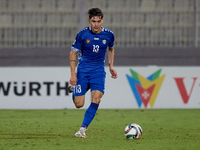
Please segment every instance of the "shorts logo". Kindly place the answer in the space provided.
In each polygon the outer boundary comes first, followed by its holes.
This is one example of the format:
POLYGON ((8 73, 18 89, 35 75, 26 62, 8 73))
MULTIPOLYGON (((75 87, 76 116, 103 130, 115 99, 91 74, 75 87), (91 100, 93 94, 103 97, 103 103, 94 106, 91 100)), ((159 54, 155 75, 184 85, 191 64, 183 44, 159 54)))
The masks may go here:
POLYGON ((143 103, 145 108, 147 108, 148 104, 150 104, 151 109, 154 105, 155 101, 160 89, 165 77, 165 74, 161 76, 160 77, 161 70, 162 69, 160 69, 148 77, 146 78, 142 76, 136 72, 131 69, 130 70, 132 77, 127 74, 126 73, 127 80, 128 78, 129 83, 134 95, 140 109, 143 103))
POLYGON ((101 41, 104 43, 102 44, 106 44, 106 40, 101 41))
POLYGON ((89 44, 90 42, 89 38, 88 40, 87 38, 86 43, 89 44))

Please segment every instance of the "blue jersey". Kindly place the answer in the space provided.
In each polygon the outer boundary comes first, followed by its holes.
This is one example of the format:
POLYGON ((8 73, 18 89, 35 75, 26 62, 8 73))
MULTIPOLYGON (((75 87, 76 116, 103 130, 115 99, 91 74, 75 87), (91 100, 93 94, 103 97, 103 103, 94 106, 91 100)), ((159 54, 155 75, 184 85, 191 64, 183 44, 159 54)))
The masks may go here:
POLYGON ((79 32, 76 37, 74 42, 72 45, 71 49, 79 53, 79 61, 78 65, 77 72, 84 72, 101 71, 105 71, 104 69, 106 50, 107 52, 107 47, 112 48, 114 47, 114 34, 111 30, 102 27, 102 31, 100 33, 96 33, 98 34, 92 32, 91 27, 87 27, 79 32))

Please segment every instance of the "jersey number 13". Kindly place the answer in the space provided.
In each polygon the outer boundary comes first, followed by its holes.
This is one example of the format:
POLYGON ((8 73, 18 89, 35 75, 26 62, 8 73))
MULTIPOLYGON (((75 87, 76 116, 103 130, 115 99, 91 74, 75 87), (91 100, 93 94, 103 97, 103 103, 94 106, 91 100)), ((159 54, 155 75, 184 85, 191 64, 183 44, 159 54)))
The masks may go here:
POLYGON ((93 52, 96 52, 96 54, 99 50, 99 45, 93 45, 93 52))

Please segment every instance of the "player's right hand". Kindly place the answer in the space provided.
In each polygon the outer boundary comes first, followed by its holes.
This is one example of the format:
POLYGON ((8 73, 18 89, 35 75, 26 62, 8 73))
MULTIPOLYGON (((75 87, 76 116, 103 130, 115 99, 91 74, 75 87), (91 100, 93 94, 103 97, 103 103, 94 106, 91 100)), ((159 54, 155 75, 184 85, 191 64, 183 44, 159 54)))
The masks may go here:
POLYGON ((69 82, 70 82, 71 85, 76 85, 77 79, 77 78, 76 74, 72 74, 69 82))

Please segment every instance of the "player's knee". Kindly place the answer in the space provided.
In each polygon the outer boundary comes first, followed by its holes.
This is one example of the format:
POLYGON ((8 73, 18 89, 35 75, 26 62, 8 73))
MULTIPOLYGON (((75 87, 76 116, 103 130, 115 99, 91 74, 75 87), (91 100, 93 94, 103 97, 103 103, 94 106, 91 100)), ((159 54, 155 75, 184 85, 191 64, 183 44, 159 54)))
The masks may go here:
POLYGON ((93 98, 92 101, 93 103, 100 104, 101 98, 93 98))
POLYGON ((76 108, 80 108, 84 106, 83 105, 77 104, 75 104, 76 108))
POLYGON ((81 97, 75 97, 74 102, 76 108, 80 108, 84 106, 85 101, 85 97, 83 96, 79 96, 81 97))
POLYGON ((74 101, 75 106, 76 108, 80 108, 84 106, 84 102, 82 101, 74 101))
POLYGON ((84 107, 82 106, 85 104, 80 103, 75 103, 75 107, 78 108, 84 107))

